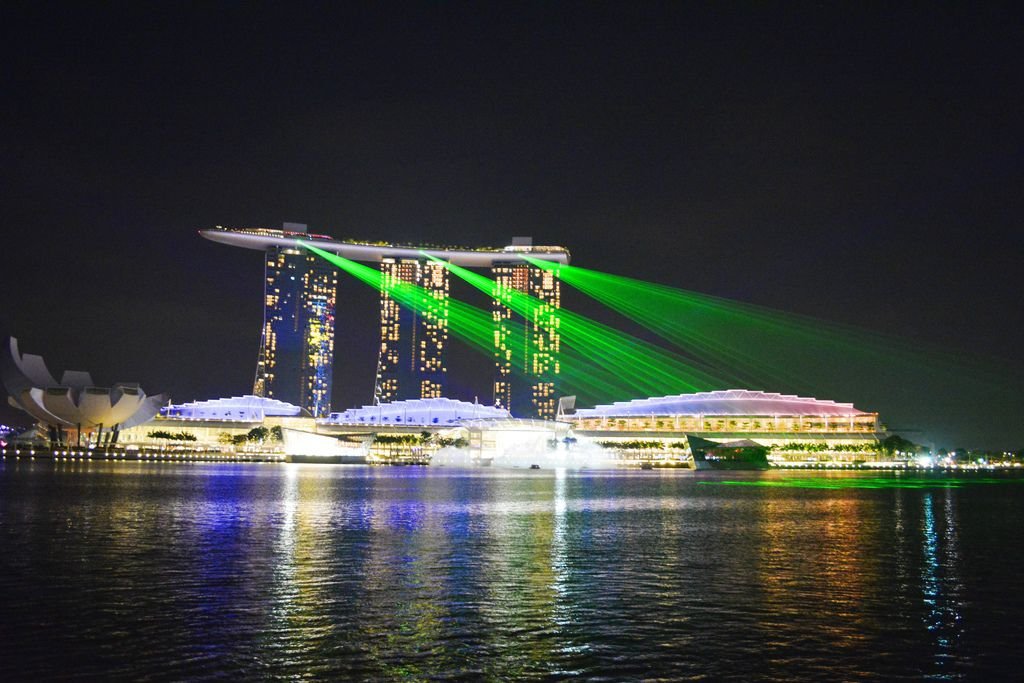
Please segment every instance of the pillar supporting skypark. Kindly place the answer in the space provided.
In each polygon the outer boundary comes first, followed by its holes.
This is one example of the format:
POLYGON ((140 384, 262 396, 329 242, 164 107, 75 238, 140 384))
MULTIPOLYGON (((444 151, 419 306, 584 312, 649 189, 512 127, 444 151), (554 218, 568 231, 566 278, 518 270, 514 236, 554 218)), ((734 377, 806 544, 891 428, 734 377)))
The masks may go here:
MULTIPOLYGON (((462 248, 339 240, 326 235, 309 233, 305 225, 286 223, 282 229, 217 227, 198 231, 201 236, 214 242, 260 251, 265 255, 264 323, 253 394, 288 401, 319 417, 330 411, 336 289, 335 280, 324 277, 319 259, 303 247, 303 243, 350 260, 379 264, 384 279, 429 286, 437 300, 436 315, 403 314, 384 288, 381 292, 381 344, 373 398, 375 402, 444 396, 446 375, 448 271, 436 266, 436 259, 466 268, 503 269, 514 266, 536 272, 541 280, 545 273, 526 258, 567 266, 570 257, 567 248, 556 246, 533 246, 529 241, 517 237, 509 247, 462 248)), ((552 417, 526 407, 522 417, 552 417)), ((520 397, 515 402, 520 406, 531 406, 530 397, 520 397)), ((494 319, 497 334, 502 320, 494 319)), ((496 376, 501 374, 501 363, 496 364, 496 376)), ((506 403, 511 397, 504 395, 499 400, 506 403)))

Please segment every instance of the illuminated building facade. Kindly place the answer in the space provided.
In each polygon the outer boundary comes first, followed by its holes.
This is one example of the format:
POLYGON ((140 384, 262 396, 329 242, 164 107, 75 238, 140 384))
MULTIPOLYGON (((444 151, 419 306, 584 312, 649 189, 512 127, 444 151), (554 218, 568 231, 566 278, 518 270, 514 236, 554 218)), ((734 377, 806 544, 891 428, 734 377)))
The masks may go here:
POLYGON ((495 358, 494 400, 496 406, 509 410, 518 417, 554 419, 557 408, 556 384, 560 369, 560 334, 559 330, 560 282, 555 272, 538 268, 522 261, 495 262, 492 268, 495 289, 492 301, 492 314, 494 322, 495 358), (514 291, 532 296, 538 303, 533 307, 528 320, 517 314, 507 304, 514 291))
POLYGON ((573 423, 576 434, 598 439, 607 444, 641 440, 649 443, 659 441, 669 448, 691 435, 718 442, 750 440, 770 449, 769 459, 780 462, 789 460, 802 461, 810 459, 838 462, 877 459, 877 445, 887 434, 876 413, 859 410, 851 404, 813 398, 745 390, 725 390, 630 400, 578 410, 566 419, 573 423))
MULTIPOLYGON (((298 405, 315 417, 323 417, 330 413, 332 380, 337 269, 301 247, 274 247, 265 251, 265 268, 264 321, 253 394, 298 405)), ((299 229, 304 232, 305 227, 286 223, 286 228, 299 229)))
POLYGON ((374 397, 375 404, 401 400, 441 398, 444 394, 447 369, 445 359, 448 342, 448 323, 449 271, 441 264, 424 259, 386 257, 381 260, 381 341, 374 397), (400 305, 390 293, 390 289, 402 283, 418 287, 429 300, 423 312, 400 305))

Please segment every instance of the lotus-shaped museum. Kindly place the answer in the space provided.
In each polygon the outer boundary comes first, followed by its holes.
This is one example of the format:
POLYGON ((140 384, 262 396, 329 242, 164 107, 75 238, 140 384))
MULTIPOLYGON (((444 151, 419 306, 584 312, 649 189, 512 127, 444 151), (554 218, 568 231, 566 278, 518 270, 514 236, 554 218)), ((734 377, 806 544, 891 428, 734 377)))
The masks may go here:
POLYGON ((65 371, 58 382, 50 372, 41 356, 19 353, 17 338, 10 337, 3 350, 2 382, 8 393, 10 405, 23 410, 40 422, 51 428, 51 439, 62 441, 61 435, 67 427, 81 433, 96 431, 100 436, 105 428, 111 433, 147 422, 152 419, 169 398, 166 394, 147 396, 137 383, 116 383, 108 387, 95 385, 89 372, 71 370, 65 371))

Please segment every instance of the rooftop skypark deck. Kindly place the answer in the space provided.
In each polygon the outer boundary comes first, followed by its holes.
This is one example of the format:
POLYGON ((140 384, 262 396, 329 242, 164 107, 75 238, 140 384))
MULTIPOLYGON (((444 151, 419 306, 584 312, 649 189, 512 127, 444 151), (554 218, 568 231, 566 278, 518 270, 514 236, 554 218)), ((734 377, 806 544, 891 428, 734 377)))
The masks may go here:
POLYGON ((329 236, 295 231, 260 228, 228 228, 218 226, 198 231, 200 235, 209 240, 233 246, 263 251, 275 247, 298 247, 304 242, 355 261, 379 262, 386 258, 409 258, 418 259, 430 256, 464 267, 490 268, 497 263, 526 262, 525 255, 537 260, 563 264, 569 264, 570 256, 566 248, 558 246, 547 246, 515 245, 503 247, 446 247, 431 245, 405 245, 382 242, 370 242, 350 240, 338 240, 329 236))

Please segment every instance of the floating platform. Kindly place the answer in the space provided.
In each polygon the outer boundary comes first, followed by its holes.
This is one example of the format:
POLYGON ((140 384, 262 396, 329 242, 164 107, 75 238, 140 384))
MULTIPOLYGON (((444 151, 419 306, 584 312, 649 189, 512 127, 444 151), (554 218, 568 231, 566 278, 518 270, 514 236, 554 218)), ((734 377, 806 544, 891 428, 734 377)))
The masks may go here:
POLYGON ((369 465, 367 455, 310 455, 290 454, 285 457, 285 461, 291 463, 335 464, 360 465, 369 465))

